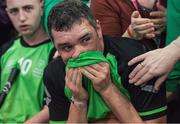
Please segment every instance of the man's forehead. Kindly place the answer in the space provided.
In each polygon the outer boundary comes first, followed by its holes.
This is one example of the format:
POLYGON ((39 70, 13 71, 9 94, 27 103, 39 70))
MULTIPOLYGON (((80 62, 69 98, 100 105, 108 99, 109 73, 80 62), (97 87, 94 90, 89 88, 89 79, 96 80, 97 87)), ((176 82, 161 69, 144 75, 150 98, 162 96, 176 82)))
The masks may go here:
POLYGON ((17 8, 29 5, 35 5, 33 4, 38 3, 39 0, 6 0, 7 8, 11 9, 12 8, 17 8))

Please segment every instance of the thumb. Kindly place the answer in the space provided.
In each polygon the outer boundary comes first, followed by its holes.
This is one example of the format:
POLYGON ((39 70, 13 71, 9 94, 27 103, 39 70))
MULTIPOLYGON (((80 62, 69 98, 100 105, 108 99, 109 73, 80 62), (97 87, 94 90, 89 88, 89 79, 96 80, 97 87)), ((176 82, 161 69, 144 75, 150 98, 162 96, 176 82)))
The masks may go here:
POLYGON ((162 83, 164 83, 164 82, 167 77, 167 75, 164 75, 160 77, 156 80, 154 88, 157 90, 159 90, 162 83))
POLYGON ((134 11, 131 16, 133 18, 139 18, 140 16, 139 12, 138 11, 134 11))

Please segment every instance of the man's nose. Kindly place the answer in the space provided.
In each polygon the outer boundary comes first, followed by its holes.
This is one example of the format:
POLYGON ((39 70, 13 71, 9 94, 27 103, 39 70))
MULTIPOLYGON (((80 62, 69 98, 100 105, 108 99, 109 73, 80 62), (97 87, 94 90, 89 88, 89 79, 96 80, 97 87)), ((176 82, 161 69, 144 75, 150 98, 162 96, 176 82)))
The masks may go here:
POLYGON ((72 55, 72 58, 78 58, 80 54, 86 51, 86 49, 81 46, 77 46, 76 48, 75 46, 75 49, 72 55))
POLYGON ((24 11, 22 10, 20 10, 19 13, 19 19, 22 23, 23 22, 26 20, 26 15, 24 11))

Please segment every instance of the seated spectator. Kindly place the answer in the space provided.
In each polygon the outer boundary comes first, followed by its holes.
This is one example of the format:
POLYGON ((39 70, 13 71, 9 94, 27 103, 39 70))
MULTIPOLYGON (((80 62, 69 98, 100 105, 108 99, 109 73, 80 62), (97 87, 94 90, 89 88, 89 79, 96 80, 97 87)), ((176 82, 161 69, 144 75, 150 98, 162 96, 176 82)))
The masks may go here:
POLYGON ((129 72, 134 68, 128 68, 127 62, 132 58, 145 52, 146 50, 143 44, 135 40, 127 38, 113 38, 102 35, 101 27, 99 21, 96 21, 91 13, 90 8, 78 1, 75 0, 71 1, 65 1, 54 4, 51 9, 47 7, 49 11, 47 20, 49 34, 55 45, 59 53, 60 57, 51 62, 46 69, 44 75, 44 82, 50 96, 51 100, 48 106, 50 118, 51 121, 65 121, 73 123, 99 122, 103 123, 118 122, 166 122, 166 101, 165 88, 163 85, 159 91, 152 89, 155 79, 150 80, 148 85, 135 86, 128 83, 128 78, 129 72))
MULTIPOLYGON (((43 73, 44 69, 52 58, 52 53, 54 49, 54 46, 44 29, 42 24, 41 24, 43 12, 43 0, 5 0, 7 6, 6 10, 11 21, 13 25, 17 31, 20 35, 10 42, 8 42, 0 47, 1 52, 0 53, 0 103, 0 123, 22 123, 27 122, 32 123, 39 122, 40 124, 41 119, 34 115, 41 113, 40 111, 44 108, 45 102, 44 104, 44 100, 45 94, 44 96, 43 73), (12 68, 16 67, 18 71, 19 69, 19 73, 16 78, 11 85, 9 81, 9 76, 11 73, 12 68), (2 97, 2 94, 6 94, 6 97, 2 97)), ((49 116, 45 117, 47 121, 49 116)))

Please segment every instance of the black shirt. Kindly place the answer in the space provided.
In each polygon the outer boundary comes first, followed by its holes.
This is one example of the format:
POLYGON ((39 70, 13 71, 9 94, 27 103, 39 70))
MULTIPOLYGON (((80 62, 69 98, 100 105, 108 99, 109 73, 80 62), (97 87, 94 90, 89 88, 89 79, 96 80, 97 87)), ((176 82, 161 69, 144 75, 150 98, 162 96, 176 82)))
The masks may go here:
MULTIPOLYGON (((155 79, 153 79, 144 84, 140 86, 136 86, 132 84, 129 84, 128 80, 128 76, 133 69, 136 65, 129 67, 127 66, 128 61, 137 56, 147 51, 146 46, 141 43, 138 41, 126 38, 112 38, 104 36, 104 54, 105 56, 108 52, 114 55, 115 56, 118 63, 118 71, 121 77, 122 82, 123 86, 127 89, 131 98, 131 102, 139 113, 143 120, 148 120, 158 118, 162 116, 166 115, 166 93, 165 84, 163 84, 158 92, 154 90, 153 86, 155 81, 155 79), (144 112, 149 112, 147 113, 142 113, 144 112)), ((51 62, 46 69, 44 75, 44 82, 47 89, 51 97, 51 101, 48 106, 49 106, 50 116, 50 120, 55 121, 66 121, 68 117, 69 107, 70 107, 70 103, 68 99, 65 95, 64 93, 65 79, 65 65, 60 58, 58 58, 51 62)))

